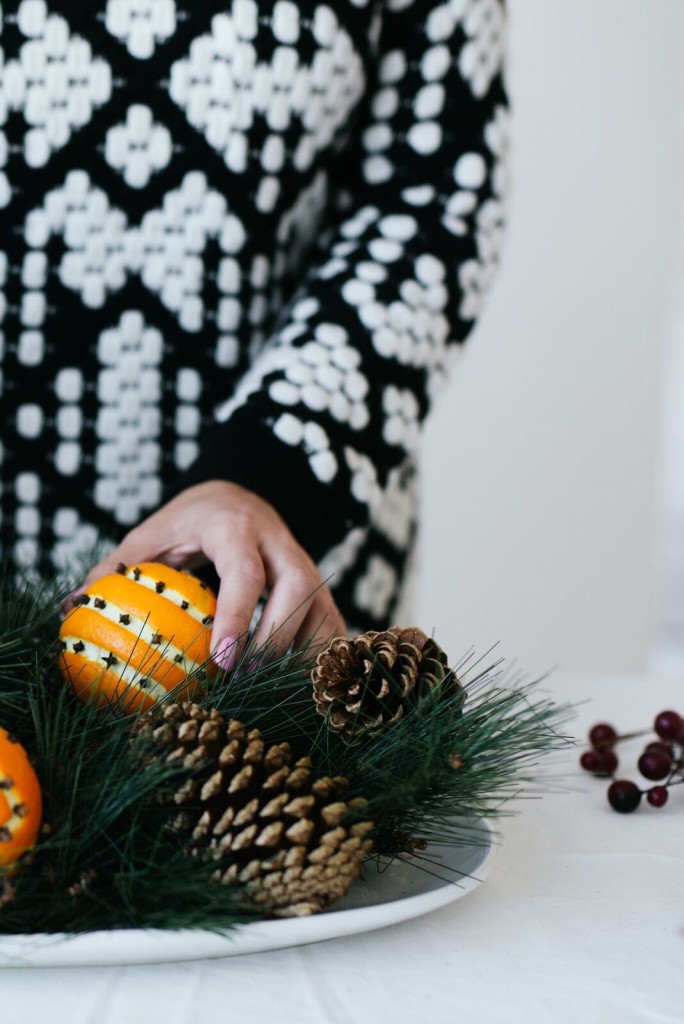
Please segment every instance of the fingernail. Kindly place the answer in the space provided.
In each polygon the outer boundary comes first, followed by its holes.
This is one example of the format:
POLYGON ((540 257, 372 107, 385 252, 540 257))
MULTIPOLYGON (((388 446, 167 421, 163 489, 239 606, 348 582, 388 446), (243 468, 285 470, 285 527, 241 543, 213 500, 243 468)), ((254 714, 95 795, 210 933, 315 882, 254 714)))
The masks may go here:
POLYGON ((218 643, 216 649, 212 655, 214 661, 223 669, 227 671, 231 670, 235 664, 237 652, 237 638, 231 637, 224 637, 218 643))
POLYGON ((245 676, 249 676, 256 672, 258 664, 254 659, 247 664, 243 664, 235 668, 233 678, 236 680, 241 679, 245 676))

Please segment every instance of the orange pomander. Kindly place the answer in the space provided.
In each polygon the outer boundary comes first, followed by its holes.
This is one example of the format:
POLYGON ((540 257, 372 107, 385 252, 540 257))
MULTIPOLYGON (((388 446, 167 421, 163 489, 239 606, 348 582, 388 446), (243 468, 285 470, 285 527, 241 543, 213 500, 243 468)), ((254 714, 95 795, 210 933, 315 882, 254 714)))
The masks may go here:
POLYGON ((40 783, 24 748, 4 729, 0 727, 0 870, 9 875, 17 868, 19 859, 35 846, 41 824, 42 810, 42 799, 40 783))
POLYGON ((115 573, 98 579, 75 599, 76 607, 66 615, 60 630, 59 666, 65 679, 81 699, 102 705, 116 702, 126 713, 145 712, 171 691, 180 699, 191 699, 202 690, 207 671, 213 672, 213 663, 208 661, 216 597, 208 586, 194 576, 161 563, 146 562, 127 568, 122 564, 115 573))

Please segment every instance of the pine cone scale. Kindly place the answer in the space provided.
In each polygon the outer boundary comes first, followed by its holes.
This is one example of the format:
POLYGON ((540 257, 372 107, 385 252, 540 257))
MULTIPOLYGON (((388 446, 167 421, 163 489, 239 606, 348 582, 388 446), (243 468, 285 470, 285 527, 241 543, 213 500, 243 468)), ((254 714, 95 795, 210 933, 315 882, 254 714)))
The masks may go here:
POLYGON ((248 731, 235 720, 225 723, 217 711, 207 712, 192 704, 170 705, 141 720, 139 728, 151 742, 157 760, 191 766, 192 776, 179 782, 171 800, 180 807, 174 827, 187 835, 187 852, 217 864, 211 880, 229 886, 244 885, 247 898, 275 916, 294 916, 315 913, 347 891, 372 846, 373 822, 356 820, 348 826, 343 823, 350 811, 359 816, 365 803, 357 798, 346 803, 342 795, 348 783, 341 777, 312 779, 313 765, 308 757, 294 761, 288 743, 268 746, 257 730, 248 731), (321 870, 335 861, 332 876, 321 870))
POLYGON ((355 637, 335 638, 327 649, 319 654, 312 672, 313 695, 317 710, 326 720, 330 728, 347 744, 355 745, 373 737, 399 721, 410 708, 437 690, 439 697, 448 698, 463 690, 454 672, 449 669, 446 655, 433 639, 416 627, 393 627, 382 632, 370 631, 355 637))
POLYGON ((273 822, 266 826, 258 836, 255 841, 254 845, 261 848, 278 847, 282 841, 285 830, 284 822, 273 822))

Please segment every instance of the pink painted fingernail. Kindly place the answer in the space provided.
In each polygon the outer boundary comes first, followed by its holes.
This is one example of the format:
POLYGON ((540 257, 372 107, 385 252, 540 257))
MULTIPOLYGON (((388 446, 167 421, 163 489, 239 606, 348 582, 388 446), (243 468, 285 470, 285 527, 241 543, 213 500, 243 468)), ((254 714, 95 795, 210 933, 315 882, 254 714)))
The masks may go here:
POLYGON ((218 643, 216 649, 212 655, 215 662, 224 670, 229 671, 234 667, 237 653, 237 638, 231 637, 224 637, 218 643))

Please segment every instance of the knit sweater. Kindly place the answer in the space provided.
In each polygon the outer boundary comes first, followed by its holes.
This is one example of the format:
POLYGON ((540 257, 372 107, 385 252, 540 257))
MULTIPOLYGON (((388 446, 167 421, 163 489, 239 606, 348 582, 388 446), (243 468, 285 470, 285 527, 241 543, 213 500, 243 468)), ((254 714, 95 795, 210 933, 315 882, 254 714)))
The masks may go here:
POLYGON ((416 530, 416 467, 422 423, 477 315, 498 261, 506 201, 507 108, 502 72, 505 25, 502 0, 274 0, 91 0, 2 2, 0 90, 0 553, 22 572, 39 577, 67 570, 100 537, 111 546, 184 487, 214 478, 234 481, 270 501, 320 568, 349 622, 386 626, 401 590, 416 530))

